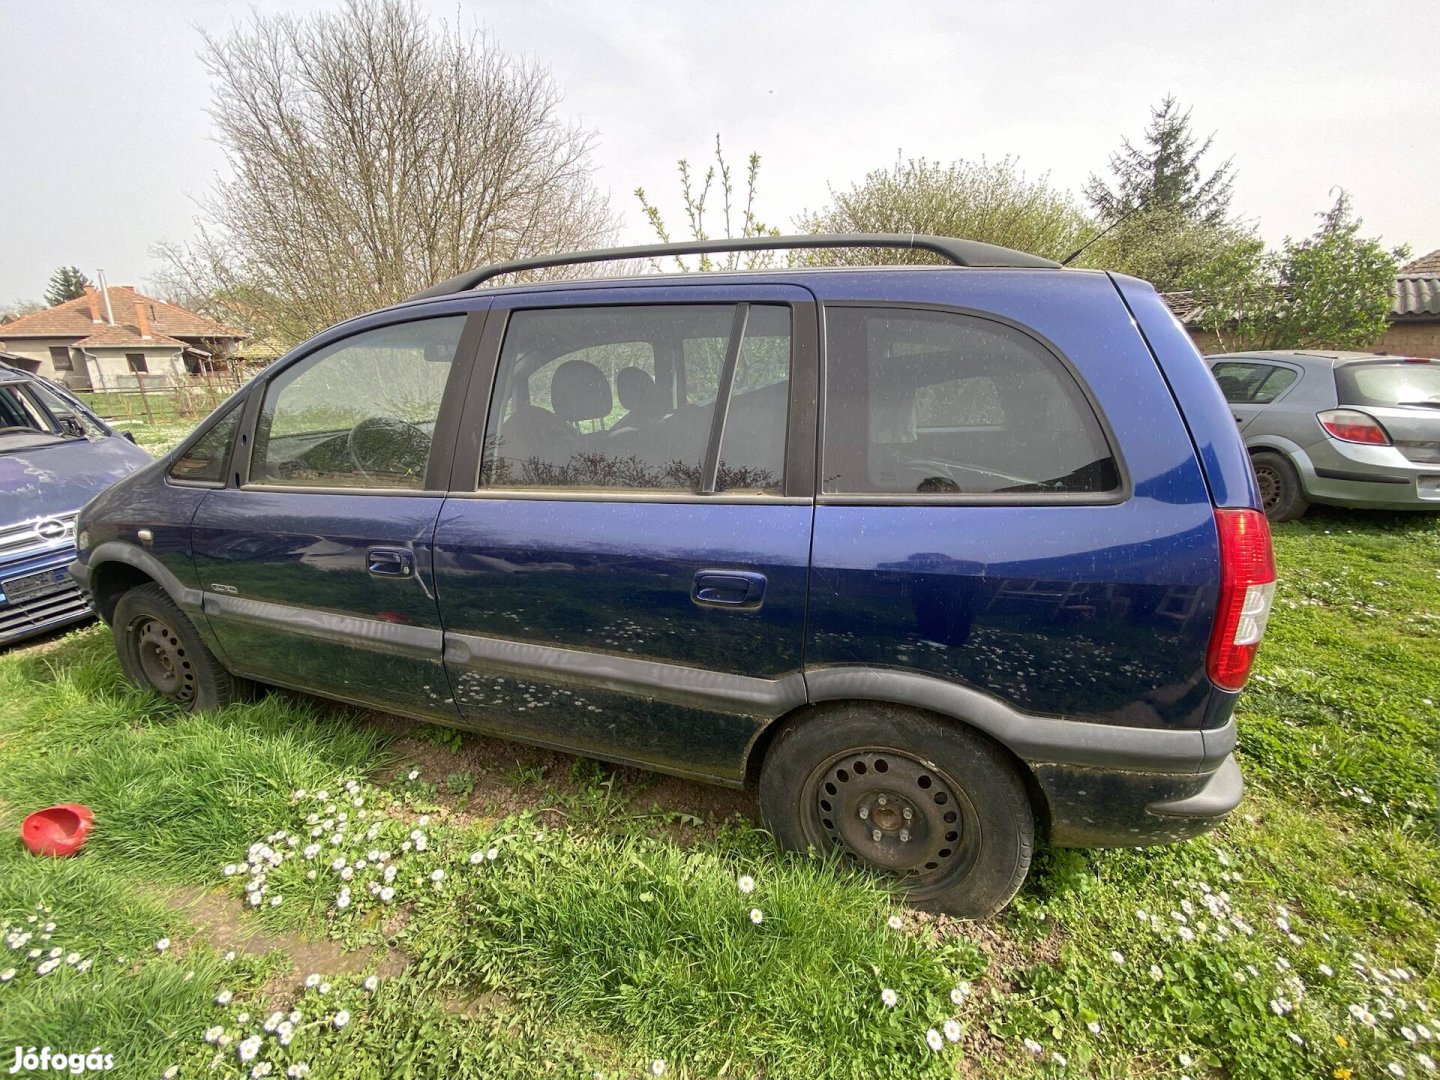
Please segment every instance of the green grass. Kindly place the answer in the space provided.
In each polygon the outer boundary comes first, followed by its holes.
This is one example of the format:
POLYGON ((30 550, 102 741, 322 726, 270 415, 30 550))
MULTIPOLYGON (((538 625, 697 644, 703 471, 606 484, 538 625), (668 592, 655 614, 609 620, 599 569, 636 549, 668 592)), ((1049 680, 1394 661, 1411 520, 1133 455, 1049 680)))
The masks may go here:
POLYGON ((1430 1075, 1420 1055, 1440 1059, 1440 848, 1435 804, 1440 715, 1440 521, 1318 511, 1275 532, 1281 580, 1272 626, 1239 716, 1248 800, 1221 830, 1186 845, 1137 851, 1045 851, 1012 909, 984 929, 903 913, 899 931, 885 924, 896 909, 875 878, 780 852, 747 821, 708 822, 649 806, 650 778, 581 760, 547 773, 533 758, 489 762, 466 753, 472 740, 438 729, 397 747, 392 724, 281 692, 203 719, 177 716, 123 684, 103 627, 0 655, 0 827, 13 830, 26 809, 55 800, 83 800, 97 811, 95 839, 77 860, 38 860, 0 844, 0 926, 37 935, 48 922, 62 963, 41 976, 27 950, 1 947, 0 1044, 116 1053, 116 1075, 242 1075, 236 1046, 255 1033, 277 1074, 302 1061, 321 1077, 456 1076, 638 1077, 660 1058, 669 1077, 1045 1076, 1376 1077, 1430 1075), (229 960, 167 890, 200 885, 222 892, 237 924, 265 929, 280 951, 229 960), (321 971, 325 991, 300 983, 317 941, 356 950, 358 971, 321 971), (258 907, 246 904, 247 865, 271 852, 258 907), (288 1046, 262 1029, 268 1015, 301 1011, 288 1046), (933 1054, 924 1036, 953 1018, 964 1035, 933 1054), (405 746, 424 757, 423 772, 410 781, 405 746), (389 956, 373 992, 361 982, 389 956))

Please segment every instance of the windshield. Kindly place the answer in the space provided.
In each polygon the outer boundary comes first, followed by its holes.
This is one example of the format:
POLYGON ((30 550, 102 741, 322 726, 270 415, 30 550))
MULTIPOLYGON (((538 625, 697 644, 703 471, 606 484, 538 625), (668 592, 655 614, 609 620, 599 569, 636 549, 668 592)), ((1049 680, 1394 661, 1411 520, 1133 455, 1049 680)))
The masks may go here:
POLYGON ((1337 368, 1336 375, 1340 403, 1346 405, 1364 405, 1386 407, 1404 405, 1440 408, 1440 360, 1427 362, 1403 361, 1350 364, 1337 368))
POLYGON ((0 385, 0 453, 33 447, 63 439, 103 437, 106 433, 86 414, 41 384, 28 382, 0 385))

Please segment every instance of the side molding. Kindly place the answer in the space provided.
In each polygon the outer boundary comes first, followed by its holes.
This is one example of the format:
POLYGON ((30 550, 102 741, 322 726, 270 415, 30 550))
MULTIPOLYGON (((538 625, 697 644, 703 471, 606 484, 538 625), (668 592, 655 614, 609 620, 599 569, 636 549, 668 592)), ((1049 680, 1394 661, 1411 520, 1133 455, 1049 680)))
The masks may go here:
POLYGON ((1029 715, 972 688, 944 680, 902 671, 853 667, 833 667, 807 670, 805 677, 811 703, 839 700, 871 700, 915 706, 966 723, 990 735, 1027 763, 1095 767, 1127 771, 1175 774, 1210 772, 1222 762, 1234 744, 1233 720, 1224 728, 1203 732, 1127 727, 1029 715))

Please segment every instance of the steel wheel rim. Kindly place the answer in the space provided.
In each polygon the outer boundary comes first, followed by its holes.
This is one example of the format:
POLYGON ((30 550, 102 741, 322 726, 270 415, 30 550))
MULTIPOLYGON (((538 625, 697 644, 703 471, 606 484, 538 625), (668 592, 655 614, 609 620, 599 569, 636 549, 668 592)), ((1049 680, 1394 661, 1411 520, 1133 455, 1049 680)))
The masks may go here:
POLYGON ((141 616, 131 624, 137 659, 147 681, 157 693, 170 700, 187 705, 194 700, 196 690, 194 669, 185 649, 174 630, 163 621, 153 616, 141 616))
POLYGON ((977 857, 981 834, 978 816, 963 788, 942 771, 908 753, 889 747, 864 747, 832 755, 811 771, 801 789, 801 822, 806 842, 820 851, 840 851, 860 863, 893 876, 913 900, 921 900, 944 891, 971 872, 977 857))
POLYGON ((1272 467, 1262 466, 1255 469, 1255 473, 1263 507, 1267 511, 1272 510, 1278 502, 1280 497, 1280 479, 1278 473, 1272 467))

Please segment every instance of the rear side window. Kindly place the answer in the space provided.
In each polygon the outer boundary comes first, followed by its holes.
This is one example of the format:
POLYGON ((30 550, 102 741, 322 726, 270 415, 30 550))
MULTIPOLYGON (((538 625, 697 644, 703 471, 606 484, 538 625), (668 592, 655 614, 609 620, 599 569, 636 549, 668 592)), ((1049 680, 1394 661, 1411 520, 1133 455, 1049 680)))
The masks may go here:
POLYGON ((1225 362, 1217 364, 1212 368, 1212 372, 1227 402, 1238 404, 1267 404, 1272 402, 1296 381, 1298 374, 1294 369, 1279 365, 1225 362))
POLYGON ((1119 488, 1119 470, 1093 410, 1071 374, 1054 354, 1021 332, 986 319, 957 313, 831 306, 826 313, 827 350, 823 490, 828 493, 903 495, 1064 493, 1104 493, 1119 488))
POLYGON ((1434 362, 1369 362, 1348 364, 1337 367, 1336 376, 1339 403, 1345 405, 1365 405, 1379 407, 1408 405, 1440 408, 1440 363, 1434 362))
POLYGON ((725 427, 712 490, 773 492, 783 485, 791 348, 790 311, 783 305, 713 304, 519 310, 510 315, 489 415, 481 487, 613 489, 697 492, 709 489, 706 457, 715 434, 717 401, 723 400, 725 427), (733 351, 735 362, 728 395, 724 394, 727 362, 733 351))

